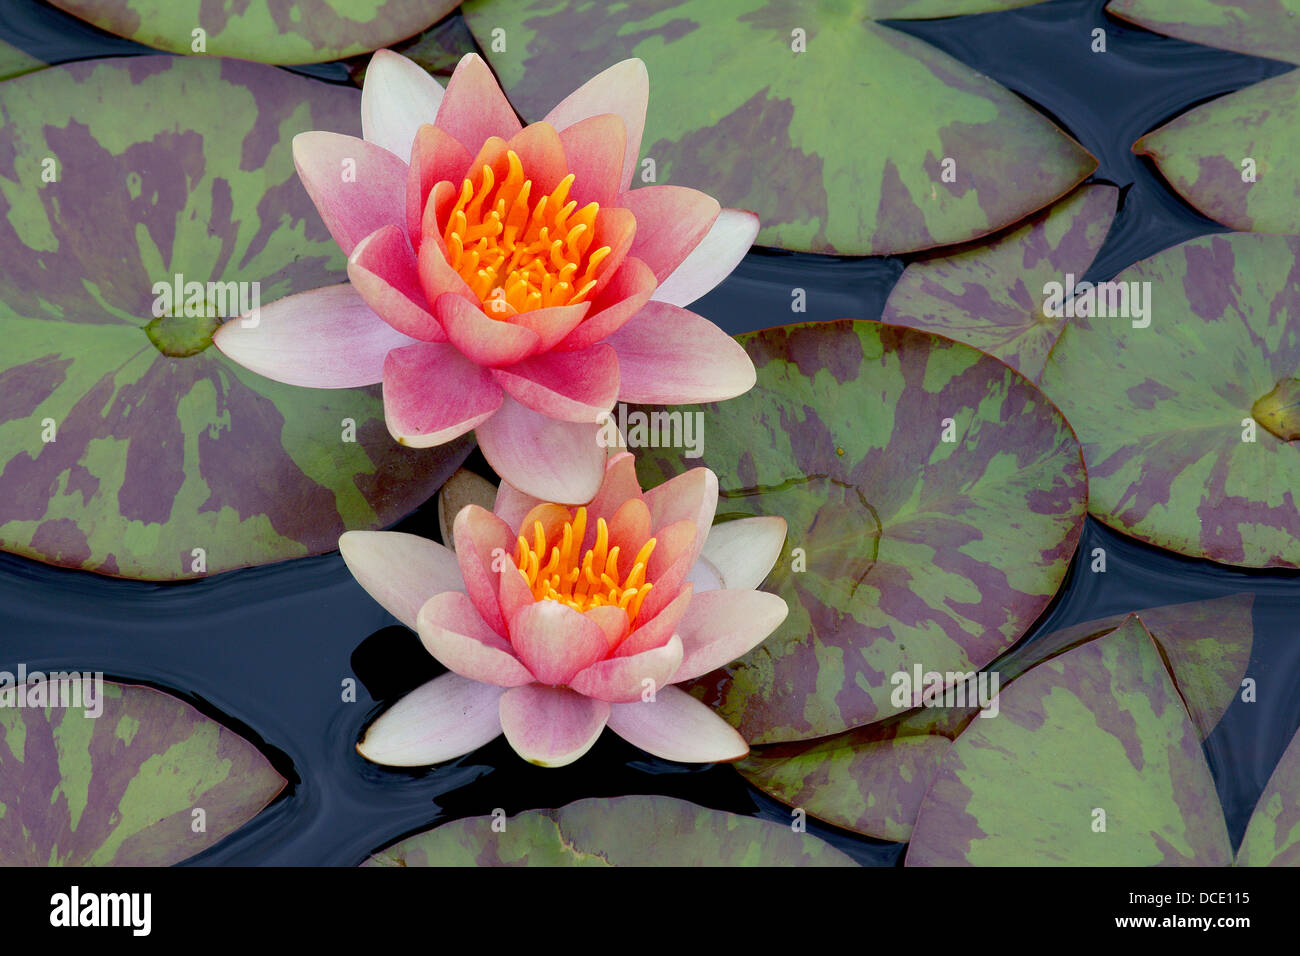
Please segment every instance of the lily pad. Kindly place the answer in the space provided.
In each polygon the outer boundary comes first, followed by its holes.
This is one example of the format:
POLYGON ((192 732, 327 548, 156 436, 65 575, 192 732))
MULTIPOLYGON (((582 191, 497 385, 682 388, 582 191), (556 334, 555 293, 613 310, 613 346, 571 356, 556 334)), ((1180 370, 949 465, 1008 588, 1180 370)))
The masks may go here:
POLYGON ((1239 231, 1292 234, 1300 233, 1300 177, 1293 158, 1300 153, 1300 69, 1259 83, 1196 108, 1137 140, 1132 151, 1150 156, 1174 189, 1203 214, 1239 231))
POLYGON ((1300 369, 1300 238, 1231 234, 1195 238, 1138 263, 1116 276, 1116 283, 1149 283, 1149 326, 1136 328, 1128 318, 1097 318, 1068 325, 1049 357, 1040 383, 1077 431, 1088 463, 1092 514, 1117 530, 1164 548, 1233 565, 1300 567, 1300 446, 1282 437, 1296 427, 1296 402, 1288 396, 1300 369))
POLYGON ((63 684, 33 681, 0 691, 10 702, 0 712, 0 866, 169 865, 191 857, 238 829, 276 797, 286 782, 253 745, 176 698, 148 687, 102 682, 102 698, 82 690, 94 681, 63 684))
POLYGON ((332 550, 344 529, 386 527, 430 497, 471 447, 465 440, 441 450, 414 451, 396 445, 385 426, 379 387, 321 391, 278 384, 241 368, 207 345, 218 314, 237 314, 260 282, 260 303, 342 280, 344 261, 294 172, 290 143, 296 133, 314 128, 354 130, 359 126, 359 93, 260 65, 228 60, 158 56, 91 61, 50 68, 0 84, 0 293, 0 387, 6 399, 0 429, 0 547, 38 560, 128 577, 179 578, 332 550), (203 287, 198 317, 153 317, 178 275, 203 287))
POLYGON ((1258 802, 1250 820, 1237 856, 1238 866, 1300 866, 1300 731, 1293 738, 1270 778, 1258 802))
MULTIPOLYGON (((422 33, 397 43, 389 44, 388 48, 415 62, 427 72, 439 78, 444 86, 464 54, 480 52, 461 12, 457 10, 422 33)), ((359 86, 363 86, 365 73, 371 58, 368 54, 349 59, 346 64, 351 79, 359 86)))
POLYGON ((779 327, 739 337, 757 368, 757 385, 746 396, 703 407, 703 459, 685 462, 678 450, 636 446, 642 486, 652 486, 696 464, 708 465, 719 477, 719 518, 780 514, 789 523, 786 544, 765 586, 787 602, 790 616, 764 643, 737 662, 700 680, 695 690, 755 744, 823 737, 905 710, 891 702, 891 675, 920 663, 926 671, 972 671, 987 665, 1021 637, 1052 598, 1064 576, 1081 530, 1087 491, 1079 447, 1063 418, 1031 383, 999 361, 939 336, 877 323, 846 320, 779 327))
POLYGON ((9 79, 45 67, 45 63, 20 49, 0 40, 0 80, 9 79))
MULTIPOLYGON (((877 838, 899 842, 908 841, 923 798, 951 742, 977 717, 979 706, 918 708, 894 718, 819 740, 759 747, 735 766, 746 779, 775 798, 827 822, 877 838)), ((1206 738, 1233 700, 1249 662, 1253 638, 1252 595, 1231 596, 1139 611, 1138 616, 1156 641, 1201 739, 1206 738)), ((989 666, 1003 688, 1035 665, 1114 630, 1128 620, 1125 614, 1063 628, 1019 647, 989 666)))
POLYGON ((550 0, 472 0, 462 7, 467 21, 517 109, 529 120, 539 120, 582 80, 627 57, 641 57, 650 69, 650 102, 637 184, 654 180, 705 189, 725 206, 752 209, 764 225, 757 242, 802 251, 862 255, 897 253, 969 240, 1010 224, 1068 192, 1096 167, 1095 158, 1015 95, 928 44, 876 21, 889 17, 932 17, 1019 6, 1024 2, 941 3, 936 0, 843 0, 795 5, 779 0, 685 0, 673 3, 557 4, 550 0))
POLYGON ((963 249, 948 256, 920 260, 910 263, 889 295, 881 321, 942 334, 994 355, 1033 380, 1040 375, 1047 355, 1067 320, 1063 309, 1053 309, 1058 315, 1048 315, 1048 286, 1055 282, 1064 286, 1067 273, 1080 282, 1102 245, 1116 210, 1118 190, 1110 185, 1083 186, 1058 203, 1032 216, 1025 224, 991 242, 963 249))
POLYGON ((627 796, 608 799, 584 799, 555 810, 525 812, 509 818, 477 817, 452 822, 410 837, 367 859, 366 866, 856 866, 852 859, 815 836, 779 824, 700 807, 682 800, 659 796, 627 796))
POLYGON ((157 49, 183 54, 200 53, 278 64, 318 63, 379 49, 418 32, 441 18, 457 6, 455 0, 299 0, 290 4, 271 0, 244 0, 240 3, 211 3, 204 0, 51 0, 52 4, 104 30, 157 49))
POLYGON ((1300 64, 1300 0, 1124 0, 1113 0, 1106 8, 1106 12, 1156 32, 1201 44, 1300 64))
POLYGON ((1150 636, 1135 616, 1115 631, 1037 666, 1000 692, 998 717, 974 720, 948 750, 919 812, 905 862, 909 865, 1190 865, 1225 866, 1233 854, 1217 793, 1194 726, 1150 636))

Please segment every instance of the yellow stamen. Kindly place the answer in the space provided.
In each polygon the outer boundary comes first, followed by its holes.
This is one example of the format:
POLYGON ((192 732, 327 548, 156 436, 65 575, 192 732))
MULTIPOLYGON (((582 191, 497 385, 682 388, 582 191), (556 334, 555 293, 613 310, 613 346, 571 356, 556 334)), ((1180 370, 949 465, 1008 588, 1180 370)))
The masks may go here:
POLYGON ((593 202, 581 208, 567 197, 575 179, 571 172, 552 191, 529 206, 533 182, 526 177, 522 162, 514 150, 507 150, 508 173, 499 183, 491 165, 484 164, 473 178, 466 178, 443 231, 449 262, 480 299, 488 316, 505 321, 513 314, 536 309, 584 303, 595 287, 603 264, 612 251, 608 245, 593 249, 599 205, 593 202))
POLYGON ((654 586, 645 579, 648 562, 656 544, 656 538, 651 538, 640 548, 625 578, 619 575, 620 546, 609 547, 609 530, 604 518, 598 518, 594 545, 583 553, 581 549, 587 526, 587 510, 580 506, 549 544, 541 520, 533 522, 531 542, 523 533, 518 536, 514 562, 535 600, 556 600, 581 612, 599 606, 617 606, 627 613, 630 624, 634 623, 644 600, 654 586))

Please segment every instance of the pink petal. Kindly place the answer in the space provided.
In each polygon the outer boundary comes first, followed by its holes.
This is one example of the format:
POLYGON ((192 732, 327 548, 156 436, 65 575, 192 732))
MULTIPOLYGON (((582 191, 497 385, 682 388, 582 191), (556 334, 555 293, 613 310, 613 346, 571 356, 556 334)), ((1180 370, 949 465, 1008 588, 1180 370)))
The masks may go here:
POLYGON ((696 558, 702 548, 713 520, 718 498, 718 487, 716 475, 706 468, 698 466, 644 492, 642 496, 651 511, 652 527, 656 531, 672 523, 684 520, 693 522, 699 533, 692 551, 696 558))
POLYGON ((469 597, 459 592, 444 592, 431 598, 421 609, 417 617, 417 630, 424 646, 436 659, 450 670, 469 679, 503 687, 521 686, 532 682, 534 677, 515 655, 509 643, 484 622, 469 597))
POLYGON ((538 336, 539 343, 535 350, 539 352, 549 350, 570 335, 574 330, 582 325, 585 317, 593 308, 593 302, 585 301, 577 304, 564 306, 554 306, 522 312, 517 312, 509 317, 509 322, 532 331, 538 336))
POLYGON ((783 599, 767 592, 748 590, 713 590, 695 595, 677 629, 685 649, 681 667, 673 678, 674 683, 695 678, 725 665, 749 652, 773 632, 786 618, 788 609, 783 599))
POLYGON ((620 194, 615 204, 630 210, 636 218, 637 232, 629 254, 645 261, 660 282, 664 281, 702 241, 720 214, 721 208, 717 201, 703 192, 685 187, 669 185, 656 185, 636 189, 620 194))
POLYGON ((533 684, 510 689, 500 698, 499 712, 501 726, 512 748, 523 758, 533 764, 548 767, 564 766, 578 759, 592 747, 603 729, 610 713, 610 704, 578 694, 570 689, 533 684))
MULTIPOLYGON (((613 657, 625 657, 635 655, 665 645, 673 636, 692 599, 692 589, 689 582, 673 595, 658 612, 652 615, 645 613, 645 602, 642 606, 642 613, 638 615, 638 621, 629 635, 614 652, 613 657)), ((651 596, 658 590, 657 586, 651 592, 651 596)))
POLYGON ((505 481, 501 481, 498 487, 496 499, 492 511, 516 532, 522 527, 521 523, 524 517, 537 505, 543 503, 540 499, 520 491, 505 481))
MULTIPOLYGON (((440 235, 436 230, 431 234, 426 232, 417 252, 417 261, 421 288, 425 296, 425 301, 434 305, 434 314, 442 318, 436 307, 437 300, 445 294, 456 296, 466 300, 473 308, 479 309, 479 301, 463 278, 452 267, 447 259, 447 250, 440 235)), ((438 204, 440 195, 445 197, 451 194, 452 186, 448 183, 443 182, 436 185, 429 208, 431 212, 438 204)))
POLYGON ((376 315, 351 285, 346 283, 292 295, 262 307, 252 328, 244 325, 255 317, 233 319, 218 328, 212 342, 234 362, 268 378, 288 384, 317 388, 350 388, 374 384, 382 380, 385 358, 391 351, 417 342, 388 325, 376 315))
MULTIPOLYGON (((552 192, 569 172, 561 139, 553 126, 545 122, 530 124, 508 140, 507 148, 517 153, 522 164, 525 177, 533 182, 530 201, 534 203, 552 192)), ((503 175, 508 171, 508 163, 502 170, 503 175)), ((578 198, 570 194, 571 199, 578 198)))
MULTIPOLYGON (((466 357, 483 366, 505 366, 512 365, 540 350, 540 338, 536 333, 520 325, 488 317, 478 305, 455 294, 447 293, 434 299, 435 313, 446 331, 450 340, 466 357)), ((433 248, 433 243, 427 241, 422 248, 421 259, 433 248)))
POLYGON ((524 577, 513 564, 512 558, 506 558, 511 563, 499 576, 498 603, 503 619, 509 620, 522 609, 536 601, 524 577))
POLYGON ((760 228, 759 218, 751 212, 724 208, 706 235, 674 270, 662 280, 653 295, 653 299, 684 307, 709 292, 718 285, 733 271, 753 245, 760 228))
POLYGON ((604 345, 597 345, 581 351, 544 353, 491 373, 503 389, 519 402, 547 417, 569 422, 592 423, 611 408, 619 392, 618 359, 613 349, 604 345))
POLYGON ((607 246, 612 250, 603 261, 595 284, 588 296, 592 302, 601 300, 605 290, 619 272, 636 240, 638 225, 636 218, 630 210, 615 206, 600 207, 594 222, 592 250, 607 246))
POLYGON ((422 225, 429 196, 439 182, 449 183, 443 199, 456 197, 469 170, 472 156, 454 137, 434 125, 423 125, 417 131, 409 154, 411 161, 406 187, 406 221, 408 233, 417 248, 422 236, 422 225))
POLYGON ((511 618, 509 624, 510 640, 519 658, 533 674, 539 683, 550 685, 568 684, 575 674, 606 655, 608 648, 604 632, 601 627, 578 611, 554 600, 541 600, 521 608, 511 618))
POLYGON ((476 434, 483 454, 496 473, 519 490, 545 501, 572 504, 590 501, 599 487, 604 472, 605 450, 597 443, 598 425, 556 421, 539 414, 507 396, 500 409, 477 429, 476 434))
POLYGON ((688 574, 697 561, 697 545, 703 537, 692 520, 684 519, 657 527, 654 533, 658 545, 650 556, 647 578, 655 584, 650 593, 642 602, 641 613, 648 616, 658 614, 668 600, 678 594, 688 574))
POLYGON ((612 651, 620 645, 629 633, 630 624, 626 611, 613 605, 602 605, 583 611, 584 616, 598 625, 604 634, 608 650, 612 651))
POLYGON ((405 161, 411 156, 413 139, 419 126, 434 122, 443 94, 443 87, 422 68, 405 57, 386 49, 376 50, 367 67, 362 90, 361 117, 364 139, 388 150, 405 161))
POLYGON ((431 540, 407 533, 374 531, 348 531, 339 538, 339 550, 350 572, 367 593, 402 623, 414 629, 419 609, 433 596, 444 591, 464 591, 464 586, 456 556, 451 550, 431 540))
POLYGON ((711 528, 701 551, 699 562, 689 576, 696 586, 696 592, 718 588, 749 590, 757 588, 766 578, 783 550, 787 527, 785 519, 778 516, 760 516, 733 520, 715 524, 711 528), (707 587, 705 581, 716 582, 707 587))
POLYGON ((295 135, 293 142, 294 162, 302 182, 332 236, 346 255, 350 255, 358 242, 385 225, 404 226, 407 162, 384 148, 355 137, 324 131, 311 131, 295 135))
POLYGON ((626 138, 620 182, 620 189, 627 189, 632 179, 639 153, 644 128, 649 92, 649 76, 644 64, 640 59, 628 59, 616 64, 594 77, 567 97, 546 115, 545 120, 561 131, 589 117, 607 113, 618 114, 623 121, 626 138))
POLYGON ((683 649, 682 641, 674 634, 665 645, 633 655, 617 657, 599 661, 576 674, 569 683, 573 689, 587 696, 613 703, 640 700, 644 692, 649 690, 656 694, 668 685, 682 661, 683 649))
POLYGON ((627 137, 624 122, 617 114, 608 113, 588 117, 568 127, 559 134, 569 171, 576 176, 570 195, 581 207, 590 202, 596 202, 603 206, 611 204, 622 187, 621 181, 627 137))
POLYGON ((473 429, 488 419, 501 405, 505 396, 488 371, 473 363, 448 343, 420 343, 391 351, 384 364, 383 397, 386 422, 390 432, 399 443, 413 447, 430 447, 442 444, 473 429))
POLYGON ((612 705, 608 721, 609 728, 628 742, 654 756, 685 763, 707 763, 739 760, 748 753, 748 745, 734 729, 708 707, 675 686, 669 686, 659 690, 653 702, 620 703, 612 705))
POLYGON ((597 492, 587 505, 588 513, 588 525, 584 537, 583 550, 590 549, 595 543, 597 531, 597 519, 603 517, 609 522, 628 499, 641 497, 641 490, 635 471, 635 458, 629 451, 618 451, 606 459, 602 481, 597 492))
POLYGON ((416 258, 401 230, 393 226, 386 226, 362 240, 353 251, 348 263, 348 275, 356 291, 381 318, 395 329, 418 340, 430 342, 443 342, 447 340, 446 333, 428 308, 420 283, 416 258))
POLYGON ((745 349, 714 324, 695 314, 666 303, 651 301, 634 317, 605 340, 618 351, 620 366, 620 399, 629 403, 652 404, 675 404, 721 401, 747 392, 756 383, 756 371, 745 349))
POLYGON ((461 59, 448 83, 436 119, 436 125, 456 138, 471 153, 476 153, 484 142, 493 135, 508 139, 518 133, 522 127, 516 115, 486 63, 476 54, 468 54, 461 59))
POLYGON ((453 538, 457 545, 456 553, 466 593, 474 604, 483 620, 504 638, 507 634, 506 620, 498 606, 499 578, 503 575, 517 575, 518 571, 513 562, 517 537, 514 531, 492 513, 476 505, 467 505, 458 512, 453 522, 453 538))
POLYGON ((422 766, 450 760, 468 753, 501 735, 499 704, 503 688, 466 679, 455 673, 448 673, 433 679, 403 697, 371 724, 356 749, 368 761, 387 766, 422 766))
POLYGON ((629 562, 636 556, 651 537, 651 519, 648 506, 639 498, 630 498, 624 502, 607 522, 610 549, 617 546, 620 550, 620 569, 629 574, 632 566, 629 562))
POLYGON ((598 343, 627 323, 651 298, 656 286, 654 275, 641 260, 629 257, 613 275, 598 299, 591 302, 591 314, 555 346, 559 350, 576 350, 598 343))

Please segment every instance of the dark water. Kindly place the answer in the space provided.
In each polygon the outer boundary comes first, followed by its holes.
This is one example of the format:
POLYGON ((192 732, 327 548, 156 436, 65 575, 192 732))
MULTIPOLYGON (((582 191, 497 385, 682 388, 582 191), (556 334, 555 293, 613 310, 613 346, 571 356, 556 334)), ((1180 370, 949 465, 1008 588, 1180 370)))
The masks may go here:
MULTIPOLYGON (((352 748, 362 728, 378 711, 440 671, 415 638, 361 591, 335 553, 173 586, 123 581, 58 569, 0 553, 0 668, 103 670, 110 679, 156 685, 187 700, 260 746, 291 784, 257 819, 188 864, 351 865, 405 835, 460 817, 556 806, 584 797, 651 792, 787 823, 789 810, 750 786, 729 767, 686 767, 648 757, 607 732, 587 756, 567 769, 545 770, 520 762, 502 739, 453 763, 425 771, 391 771, 368 764, 352 748), (341 703, 341 682, 351 676, 359 682, 357 703, 341 703)), ((1100 280, 1170 245, 1222 228, 1187 207, 1129 147, 1137 137, 1191 106, 1289 69, 1290 65, 1200 47, 1125 26, 1101 13, 1102 0, 1057 0, 1034 8, 957 19, 897 24, 1014 90, 1083 143, 1102 162, 1093 180, 1121 186, 1121 209, 1089 278, 1100 280), (1090 53, 1091 30, 1106 28, 1108 53, 1090 53)), ((1275 764, 1300 723, 1300 573, 1239 571, 1173 556, 1122 537, 1089 519, 1067 584, 1026 640, 1062 626, 1131 610, 1240 593, 1254 593, 1255 644, 1248 673, 1258 684, 1257 703, 1235 702, 1205 746, 1235 845, 1275 764), (1107 552, 1107 573, 1092 574, 1084 557, 1100 546, 1107 552)), ((908 257, 851 259, 755 250, 726 282, 692 307, 732 333, 800 320, 877 317, 908 257), (807 313, 790 314, 793 287, 807 290, 807 313)), ((143 53, 146 48, 102 33, 48 7, 28 0, 0 0, 0 38, 49 62, 143 53)), ((866 864, 900 863, 903 849, 810 821, 808 828, 866 864)), ((438 538, 432 501, 397 527, 438 538)), ((331 82, 347 78, 341 65, 295 68, 331 82)))

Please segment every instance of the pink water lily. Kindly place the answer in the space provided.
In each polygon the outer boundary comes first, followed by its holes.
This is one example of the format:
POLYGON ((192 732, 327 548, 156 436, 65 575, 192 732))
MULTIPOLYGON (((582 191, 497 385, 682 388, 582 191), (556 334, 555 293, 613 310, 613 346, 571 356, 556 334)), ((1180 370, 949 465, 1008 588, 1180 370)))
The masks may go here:
POLYGON ((445 90, 416 64, 390 51, 378 51, 368 67, 362 97, 363 138, 318 131, 297 135, 292 146, 299 175, 332 235, 348 257, 349 283, 294 295, 261 308, 260 322, 229 322, 218 331, 213 342, 238 364, 278 381, 324 389, 382 383, 386 422, 396 440, 415 447, 436 446, 473 430, 489 463, 506 481, 543 499, 573 503, 590 499, 600 482, 605 453, 598 443, 599 421, 616 401, 662 404, 716 401, 740 395, 754 385, 756 371, 743 349, 715 325, 682 307, 715 287, 738 263, 758 233, 753 213, 725 209, 703 192, 677 185, 631 186, 645 122, 649 77, 641 60, 623 60, 584 84, 539 122, 523 127, 482 58, 472 54, 461 59, 445 90))
POLYGON ((564 766, 588 752, 605 727, 656 757, 685 762, 731 761, 748 753, 746 741, 710 708, 674 685, 710 672, 753 649, 786 618, 785 601, 756 589, 779 556, 787 529, 781 517, 742 518, 710 528, 717 501, 717 477, 700 467, 642 493, 629 452, 609 457, 598 492, 579 509, 538 500, 503 482, 492 511, 470 504, 458 512, 453 529, 455 552, 429 540, 396 532, 347 532, 340 540, 340 552, 359 583, 394 616, 417 631, 427 650, 451 671, 406 695, 372 724, 357 750, 372 762, 396 766, 428 765, 466 754, 503 733, 518 755, 541 766, 564 766))

